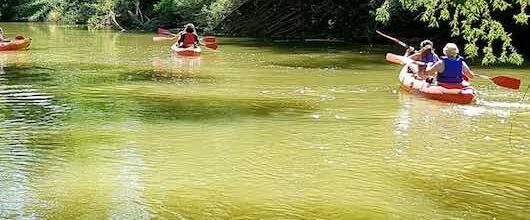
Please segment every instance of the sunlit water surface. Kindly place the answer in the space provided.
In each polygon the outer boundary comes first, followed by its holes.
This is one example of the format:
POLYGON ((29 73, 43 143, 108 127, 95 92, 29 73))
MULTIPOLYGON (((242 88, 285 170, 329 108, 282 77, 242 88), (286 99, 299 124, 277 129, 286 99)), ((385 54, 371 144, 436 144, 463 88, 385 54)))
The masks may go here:
POLYGON ((108 31, 91 31, 74 26, 10 23, 1 25, 9 34, 24 33, 34 39, 31 51, 0 53, 0 218, 43 219, 432 219, 530 219, 530 96, 524 100, 524 92, 530 81, 530 69, 477 70, 492 75, 508 75, 520 77, 524 82, 522 92, 505 90, 482 81, 475 84, 480 93, 477 104, 466 106, 442 103, 412 96, 401 91, 397 79, 399 67, 384 63, 384 50, 371 48, 295 47, 284 45, 267 45, 251 39, 219 39, 220 51, 205 51, 199 59, 180 59, 169 52, 170 42, 152 43, 152 34, 119 33, 108 31))

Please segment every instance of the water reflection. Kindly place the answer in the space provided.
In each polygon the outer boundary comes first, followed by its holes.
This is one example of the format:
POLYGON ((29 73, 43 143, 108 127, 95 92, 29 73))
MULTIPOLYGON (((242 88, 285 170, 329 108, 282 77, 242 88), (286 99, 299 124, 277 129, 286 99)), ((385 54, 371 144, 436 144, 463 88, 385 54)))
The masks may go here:
POLYGON ((199 72, 202 62, 201 57, 185 57, 174 55, 169 59, 157 57, 153 59, 152 65, 154 69, 156 75, 153 77, 160 78, 164 78, 166 79, 175 78, 192 77, 199 72))
POLYGON ((21 74, 16 72, 17 66, 23 64, 25 56, 14 53, 8 54, 0 54, 0 165, 0 198, 1 202, 0 208, 3 218, 35 217, 33 213, 29 212, 31 204, 35 204, 34 186, 31 181, 35 173, 41 170, 42 165, 61 161, 48 159, 46 151, 53 146, 45 142, 42 135, 50 132, 57 127, 56 119, 65 112, 63 107, 55 104, 54 97, 29 84, 19 84, 12 82, 13 74, 21 74), (9 65, 14 61, 19 65, 9 65))
MULTIPOLYGON (((0 83, 0 202, 0 218, 87 219, 309 219, 318 218, 341 219, 523 219, 528 215, 529 126, 528 100, 520 101, 518 93, 478 84, 482 100, 477 105, 463 106, 427 100, 399 92, 399 84, 391 73, 398 69, 384 64, 382 55, 365 55, 344 51, 338 51, 261 48, 252 43, 227 43, 219 57, 206 51, 200 59, 179 59, 170 54, 168 45, 152 43, 152 35, 84 30, 78 27, 43 24, 16 24, 8 29, 34 36, 35 44, 31 51, 3 56, 0 83)), ((527 71, 515 71, 524 77, 527 71)))

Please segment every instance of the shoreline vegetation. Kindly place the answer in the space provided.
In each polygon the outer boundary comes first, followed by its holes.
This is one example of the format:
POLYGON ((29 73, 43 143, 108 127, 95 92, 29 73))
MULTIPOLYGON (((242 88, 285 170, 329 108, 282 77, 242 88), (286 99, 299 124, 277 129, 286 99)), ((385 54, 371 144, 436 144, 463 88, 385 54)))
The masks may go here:
POLYGON ((266 37, 279 41, 304 40, 323 42, 333 42, 340 41, 370 44, 385 41, 374 34, 376 28, 402 34, 404 38, 430 38, 443 44, 450 40, 460 45, 466 57, 475 60, 481 60, 482 65, 504 64, 521 65, 524 61, 524 55, 530 54, 530 48, 525 38, 528 28, 527 1, 508 2, 499 0, 469 0, 444 2, 432 1, 426 2, 406 1, 356 0, 345 2, 337 0, 319 1, 249 0, 22 0, 7 0, 0 7, 0 21, 48 21, 66 24, 81 24, 93 29, 114 29, 124 31, 152 31, 160 27, 167 28, 175 28, 191 22, 196 24, 201 33, 235 36, 266 37))

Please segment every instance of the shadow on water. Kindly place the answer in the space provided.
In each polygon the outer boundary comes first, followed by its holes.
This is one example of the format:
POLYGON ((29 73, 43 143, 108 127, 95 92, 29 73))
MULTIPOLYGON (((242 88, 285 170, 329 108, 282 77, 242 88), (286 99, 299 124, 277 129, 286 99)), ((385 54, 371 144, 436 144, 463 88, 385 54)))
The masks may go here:
POLYGON ((264 51, 275 56, 281 57, 281 59, 274 59, 263 64, 268 65, 293 68, 318 69, 336 69, 359 70, 369 70, 380 69, 382 66, 390 68, 390 65, 385 65, 384 53, 388 48, 379 46, 377 47, 356 45, 341 43, 317 43, 294 42, 276 43, 260 40, 241 38, 223 40, 223 45, 232 45, 235 47, 246 47, 264 51))
POLYGON ((53 68, 42 66, 25 65, 4 67, 2 72, 0 72, 0 83, 4 85, 30 85, 39 87, 49 92, 56 92, 57 97, 61 97, 66 88, 74 89, 89 86, 93 87, 98 86, 121 85, 128 82, 150 82, 168 84, 206 84, 210 85, 217 82, 218 78, 211 75, 199 74, 195 74, 184 72, 176 72, 169 69, 160 69, 132 67, 125 67, 118 65, 92 64, 81 64, 65 63, 56 65, 50 64, 53 68))
POLYGON ((23 66, 11 67, 7 67, 3 68, 4 72, 1 77, 2 79, 2 84, 33 84, 51 80, 50 75, 52 73, 53 69, 45 67, 25 65, 23 66))
MULTIPOLYGON (((191 95, 179 92, 169 93, 161 89, 151 87, 146 91, 127 86, 122 89, 108 87, 116 84, 123 85, 123 82, 151 82, 167 84, 172 83, 182 85, 197 84, 211 85, 216 82, 216 78, 210 75, 204 75, 200 74, 192 77, 150 68, 126 68, 115 65, 88 65, 61 64, 54 69, 43 67, 30 66, 14 67, 7 67, 3 76, 3 84, 15 85, 24 84, 29 84, 28 89, 39 85, 45 89, 51 90, 67 108, 61 107, 62 111, 69 120, 83 120, 96 121, 105 120, 118 121, 133 117, 138 117, 143 120, 201 120, 246 117, 250 116, 265 117, 275 114, 304 114, 314 110, 314 104, 301 101, 282 98, 278 99, 248 96, 238 98, 220 97, 205 95, 191 95), (74 67, 81 70, 88 70, 79 74, 70 74, 70 69, 74 67), (71 92, 67 94, 61 93, 63 87, 69 87, 71 92), (99 71, 87 72, 94 69, 99 71), (87 90, 86 86, 92 87, 87 90)), ((38 120, 48 114, 37 107, 26 106, 24 116, 38 120)), ((39 95, 51 100, 54 96, 37 93, 29 95, 39 95)), ((3 108, 5 112, 13 108, 3 108)))
POLYGON ((211 75, 206 75, 202 74, 194 75, 193 73, 183 72, 176 72, 172 71, 164 70, 142 69, 144 70, 133 70, 119 73, 120 79, 124 80, 133 81, 152 81, 164 83, 171 83, 169 82, 178 83, 189 83, 189 82, 210 84, 215 82, 219 79, 211 75))
MULTIPOLYGON (((506 167, 506 162, 491 158, 490 164, 495 164, 495 168, 487 167, 487 165, 477 165, 472 168, 468 165, 464 166, 466 170, 457 174, 458 178, 450 177, 446 175, 422 175, 416 172, 403 174, 404 182, 421 189, 431 189, 429 190, 424 190, 424 195, 444 210, 450 210, 454 213, 460 213, 462 218, 468 218, 493 219, 498 216, 502 216, 508 219, 523 219, 530 215, 527 202, 529 198, 527 189, 523 186, 516 183, 523 183, 526 178, 520 174, 516 167, 506 167), (503 204, 497 202, 502 198, 503 204)), ((526 162, 521 159, 514 158, 514 160, 522 164, 526 162)))
POLYGON ((135 96, 134 99, 137 105, 138 114, 144 119, 151 120, 202 120, 228 118, 234 118, 251 116, 260 117, 266 117, 275 114, 304 114, 312 111, 314 106, 304 102, 292 100, 276 99, 268 99, 268 100, 256 98, 234 99, 223 99, 212 97, 161 97, 135 96))
POLYGON ((321 54, 316 54, 308 56, 306 55, 301 55, 299 56, 295 55, 281 60, 270 62, 270 66, 271 65, 296 68, 323 69, 338 69, 361 70, 373 70, 375 65, 379 67, 385 64, 384 58, 378 59, 381 55, 357 55, 345 54, 347 55, 335 54, 327 55, 324 53, 321 54))
POLYGON ((174 120, 185 121, 225 119, 231 119, 251 117, 269 117, 276 114, 293 115, 305 114, 314 111, 316 104, 302 101, 283 98, 267 98, 248 96, 231 98, 205 94, 189 94, 179 91, 164 91, 157 88, 131 86, 118 88, 99 87, 81 91, 76 98, 69 100, 69 106, 72 110, 68 113, 69 121, 77 121, 88 124, 105 124, 121 122, 129 120, 154 121, 163 121, 174 120))

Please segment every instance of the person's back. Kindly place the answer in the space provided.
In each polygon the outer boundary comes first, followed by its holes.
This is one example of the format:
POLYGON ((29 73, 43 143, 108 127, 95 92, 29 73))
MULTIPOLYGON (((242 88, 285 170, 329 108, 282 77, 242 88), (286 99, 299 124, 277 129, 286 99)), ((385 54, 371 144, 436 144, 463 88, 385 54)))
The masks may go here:
POLYGON ((180 33, 179 46, 180 47, 182 48, 195 47, 197 46, 199 42, 199 38, 196 32, 195 28, 193 24, 187 24, 184 31, 180 33))
POLYGON ((452 43, 448 43, 444 48, 443 52, 445 56, 441 58, 441 60, 437 62, 431 67, 427 67, 426 74, 436 76, 438 84, 444 87, 449 88, 462 88, 465 86, 463 85, 465 78, 472 79, 474 75, 467 65, 462 57, 457 54, 459 54, 459 50, 456 44, 452 43))
POLYGON ((444 68, 443 72, 439 72, 437 75, 437 81, 440 83, 446 83, 453 84, 462 83, 463 79, 463 67, 464 59, 460 56, 454 57, 444 56, 440 59, 443 61, 444 68))

